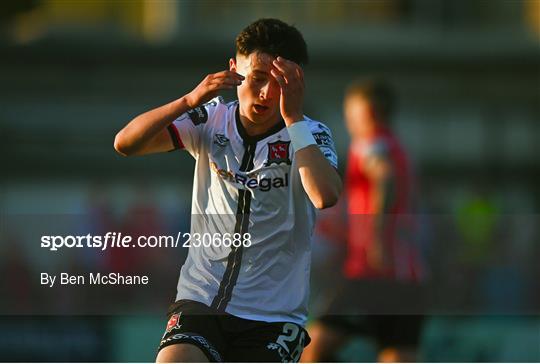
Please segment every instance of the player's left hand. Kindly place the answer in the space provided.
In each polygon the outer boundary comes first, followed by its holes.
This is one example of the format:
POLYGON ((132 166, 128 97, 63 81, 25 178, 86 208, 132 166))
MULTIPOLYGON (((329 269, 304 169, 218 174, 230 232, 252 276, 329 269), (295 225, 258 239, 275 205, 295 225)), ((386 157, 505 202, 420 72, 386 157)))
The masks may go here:
POLYGON ((303 71, 299 65, 291 61, 285 59, 281 57, 278 57, 273 61, 271 73, 278 83, 280 87, 280 108, 281 114, 287 126, 289 126, 295 122, 303 119, 303 104, 304 88, 305 88, 303 71))

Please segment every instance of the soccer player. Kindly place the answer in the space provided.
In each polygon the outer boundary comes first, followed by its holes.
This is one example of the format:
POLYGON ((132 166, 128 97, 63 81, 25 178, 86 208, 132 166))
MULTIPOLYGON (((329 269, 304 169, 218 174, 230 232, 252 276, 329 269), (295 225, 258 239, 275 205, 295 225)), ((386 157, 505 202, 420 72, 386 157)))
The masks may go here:
POLYGON ((421 290, 418 284, 422 279, 423 269, 419 255, 413 239, 414 225, 412 218, 413 180, 409 163, 404 149, 390 127, 390 123, 395 101, 392 89, 383 80, 368 79, 351 84, 346 91, 344 103, 345 122, 351 138, 345 181, 345 199, 341 200, 348 219, 343 219, 338 211, 326 215, 333 220, 323 224, 333 229, 330 239, 339 235, 339 230, 345 231, 347 252, 343 268, 344 283, 334 286, 335 297, 329 300, 325 315, 308 328, 312 337, 312 344, 304 353, 301 361, 333 361, 336 354, 352 335, 364 335, 373 339, 379 351, 378 361, 402 362, 414 361, 422 323, 421 290), (336 230, 335 226, 347 220, 346 226, 336 230))
POLYGON ((302 67, 308 60, 306 43, 297 29, 277 19, 260 19, 247 27, 236 37, 236 56, 229 60, 229 70, 210 74, 189 93, 172 102, 137 116, 116 135, 115 148, 121 155, 137 155, 181 149, 189 152, 196 160, 192 204, 192 242, 186 262, 181 269, 176 300, 170 309, 167 327, 160 344, 157 362, 250 361, 297 361, 310 339, 303 327, 306 322, 312 233, 316 208, 321 209, 335 205, 342 187, 337 169, 337 158, 330 131, 323 123, 311 119, 303 114, 304 78, 302 67), (221 90, 237 88, 238 101, 225 103, 217 95, 221 90), (196 240, 208 233, 222 235, 208 247, 196 240))

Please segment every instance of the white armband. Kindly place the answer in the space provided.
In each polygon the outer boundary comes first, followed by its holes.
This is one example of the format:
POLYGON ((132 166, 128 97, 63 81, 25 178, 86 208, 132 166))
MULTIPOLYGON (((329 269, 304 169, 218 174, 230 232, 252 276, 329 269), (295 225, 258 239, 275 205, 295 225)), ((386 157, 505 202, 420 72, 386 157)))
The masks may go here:
POLYGON ((317 145, 317 144, 308 126, 308 122, 304 120, 293 123, 292 125, 287 127, 287 130, 289 134, 293 148, 294 148, 295 152, 304 148, 310 145, 317 145))

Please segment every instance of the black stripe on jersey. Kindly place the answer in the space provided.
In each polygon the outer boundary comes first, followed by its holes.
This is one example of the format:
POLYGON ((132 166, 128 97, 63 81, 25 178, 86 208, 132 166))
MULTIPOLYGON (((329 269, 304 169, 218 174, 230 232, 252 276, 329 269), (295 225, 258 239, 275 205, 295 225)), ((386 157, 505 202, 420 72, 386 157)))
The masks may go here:
MULTIPOLYGON (((232 247, 232 248, 227 260, 227 266, 218 290, 218 294, 214 298, 211 307, 219 311, 224 311, 232 296, 233 289, 237 281, 240 269, 243 252, 243 244, 239 247, 232 247)), ((236 215, 235 233, 241 234, 241 236, 248 231, 251 196, 251 191, 247 189, 240 189, 236 215)), ((253 169, 255 153, 257 142, 252 139, 244 139, 244 145, 245 149, 240 168, 240 171, 247 171, 253 169)), ((238 107, 236 116, 239 123, 238 107)))
MULTIPOLYGON (((230 300, 232 295, 232 291, 235 285, 239 275, 243 251, 243 244, 239 247, 232 247, 231 251, 228 257, 226 269, 217 294, 212 303, 212 308, 220 311, 224 311, 226 306, 230 300)), ((244 189, 240 189, 236 217, 236 223, 234 232, 242 235, 248 231, 249 221, 249 217, 251 198, 251 194, 250 190, 244 189)), ((241 171, 247 171, 253 168, 254 164, 254 159, 256 147, 256 142, 254 143, 244 143, 245 150, 240 168, 241 171)))
MULTIPOLYGON (((219 311, 224 311, 226 306, 231 299, 233 289, 237 281, 240 270, 241 262, 243 254, 243 245, 239 247, 233 247, 228 257, 227 266, 217 294, 212 303, 212 307, 219 311)), ((239 206, 238 210, 243 209, 237 213, 237 219, 235 229, 235 233, 244 234, 247 230, 249 222, 249 213, 251 197, 251 192, 248 190, 242 190, 239 194, 239 206)))

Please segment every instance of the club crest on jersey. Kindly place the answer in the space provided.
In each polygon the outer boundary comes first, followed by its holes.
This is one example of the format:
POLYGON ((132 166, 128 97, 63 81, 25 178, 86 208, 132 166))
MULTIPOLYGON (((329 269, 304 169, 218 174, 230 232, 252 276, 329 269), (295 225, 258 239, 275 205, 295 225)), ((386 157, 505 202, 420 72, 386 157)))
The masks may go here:
POLYGON ((267 160, 264 166, 268 166, 274 163, 279 164, 283 163, 292 164, 289 155, 289 149, 290 141, 276 141, 278 142, 268 143, 268 153, 267 160))
POLYGON ((170 333, 173 329, 179 329, 181 328, 180 319, 182 313, 181 312, 172 315, 169 320, 166 327, 166 333, 170 333))
POLYGON ((229 142, 229 139, 222 134, 215 134, 214 137, 213 143, 221 147, 225 147, 229 142))

